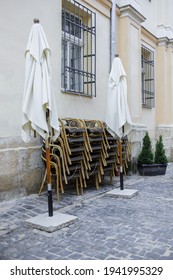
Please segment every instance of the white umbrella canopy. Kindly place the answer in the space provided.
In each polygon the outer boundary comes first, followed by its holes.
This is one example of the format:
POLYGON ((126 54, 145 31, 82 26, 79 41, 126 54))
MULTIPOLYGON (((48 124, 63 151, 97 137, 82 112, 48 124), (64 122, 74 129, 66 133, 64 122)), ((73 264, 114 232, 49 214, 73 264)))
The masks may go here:
POLYGON ((43 29, 41 24, 37 23, 32 25, 27 46, 25 53, 26 62, 25 65, 25 82, 23 99, 22 112, 22 138, 25 142, 29 142, 31 138, 31 131, 34 130, 46 140, 50 135, 54 141, 58 136, 60 132, 58 118, 55 96, 53 90, 51 75, 50 58, 51 52, 43 29), (47 110, 49 110, 49 120, 47 119, 46 114, 47 110), (54 135, 52 135, 52 127, 54 130, 54 135))
POLYGON ((51 173, 50 166, 50 160, 49 139, 56 140, 60 133, 56 103, 56 99, 54 94, 51 75, 50 58, 51 52, 44 32, 42 27, 38 20, 34 20, 34 23, 31 29, 27 46, 25 53, 26 62, 25 67, 25 84, 23 97, 22 112, 22 138, 26 143, 30 141, 31 137, 31 131, 35 131, 46 140, 46 166, 47 174, 48 196, 48 200, 49 216, 53 216, 52 197, 51 173))
POLYGON ((131 131, 132 127, 132 123, 129 111, 127 100, 127 77, 120 58, 115 56, 112 63, 112 67, 109 75, 108 86, 107 107, 106 120, 107 128, 113 137, 120 137, 119 145, 120 165, 120 189, 123 190, 123 175, 122 152, 122 142, 121 138, 127 135, 131 131))
POLYGON ((116 135, 120 138, 127 135, 131 130, 132 128, 132 123, 129 111, 127 100, 127 77, 120 58, 119 57, 115 57, 112 63, 112 67, 109 75, 108 86, 107 107, 106 119, 106 123, 108 127, 109 132, 114 136, 116 136, 116 135))

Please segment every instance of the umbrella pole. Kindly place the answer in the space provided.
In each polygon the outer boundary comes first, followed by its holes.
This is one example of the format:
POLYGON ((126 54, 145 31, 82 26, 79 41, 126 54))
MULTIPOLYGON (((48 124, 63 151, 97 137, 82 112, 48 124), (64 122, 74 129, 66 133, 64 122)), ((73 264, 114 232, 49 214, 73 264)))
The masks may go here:
MULTIPOLYGON (((124 190, 123 175, 123 166, 122 151, 122 138, 120 138, 119 144, 119 148, 120 162, 120 190, 124 190)), ((124 124, 122 127, 122 132, 124 136, 124 124)))
POLYGON ((46 139, 46 160, 47 176, 47 185, 48 201, 48 209, 49 217, 53 216, 53 210, 52 195, 52 191, 51 176, 50 159, 50 154, 49 141, 50 140, 46 139))
POLYGON ((120 163, 120 190, 123 190, 124 189, 123 182, 123 170, 122 155, 122 141, 120 138, 119 145, 119 149, 120 163))

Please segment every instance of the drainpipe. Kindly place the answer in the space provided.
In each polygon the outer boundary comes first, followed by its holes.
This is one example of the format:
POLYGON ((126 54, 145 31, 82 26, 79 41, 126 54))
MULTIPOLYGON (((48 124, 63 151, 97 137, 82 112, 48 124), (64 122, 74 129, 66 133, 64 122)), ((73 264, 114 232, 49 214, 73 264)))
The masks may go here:
POLYGON ((110 46, 110 57, 111 63, 112 63, 114 56, 115 58, 116 50, 116 0, 112 0, 111 18, 111 32, 110 41, 111 39, 110 46))

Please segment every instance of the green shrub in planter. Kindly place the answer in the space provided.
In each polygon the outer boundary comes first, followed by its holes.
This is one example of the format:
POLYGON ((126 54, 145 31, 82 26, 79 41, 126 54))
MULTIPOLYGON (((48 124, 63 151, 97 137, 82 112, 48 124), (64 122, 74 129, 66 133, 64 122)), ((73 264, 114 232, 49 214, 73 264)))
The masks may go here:
POLYGON ((164 145, 163 146, 162 136, 159 137, 159 140, 157 140, 155 148, 155 153, 152 152, 152 149, 150 137, 149 136, 147 131, 143 139, 143 142, 142 149, 139 155, 138 160, 138 168, 140 175, 147 176, 163 175, 166 173, 167 163, 168 162, 167 158, 165 154, 164 145))
POLYGON ((154 162, 154 155, 152 151, 152 147, 150 138, 148 133, 147 131, 143 139, 142 149, 138 157, 138 163, 141 164, 153 164, 154 162))
POLYGON ((162 137, 160 134, 159 139, 160 140, 157 140, 155 148, 155 152, 154 161, 156 164, 163 164, 168 162, 168 160, 165 154, 165 151, 163 143, 162 137))

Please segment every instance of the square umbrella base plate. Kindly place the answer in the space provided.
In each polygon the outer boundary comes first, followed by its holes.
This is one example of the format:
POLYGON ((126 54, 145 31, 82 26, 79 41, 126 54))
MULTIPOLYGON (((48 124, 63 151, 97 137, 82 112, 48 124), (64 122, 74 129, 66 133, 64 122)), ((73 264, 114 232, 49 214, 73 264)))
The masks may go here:
POLYGON ((122 190, 118 189, 113 189, 115 190, 112 190, 106 193, 106 194, 114 197, 123 198, 131 198, 137 195, 138 194, 138 190, 130 189, 126 189, 122 190))
POLYGON ((42 214, 31 218, 25 221, 28 225, 34 228, 44 231, 49 232, 53 232, 57 230, 61 229, 67 226, 68 226, 76 221, 77 221, 78 218, 75 216, 61 213, 55 212, 54 213, 52 217, 48 217, 48 213, 42 214))

